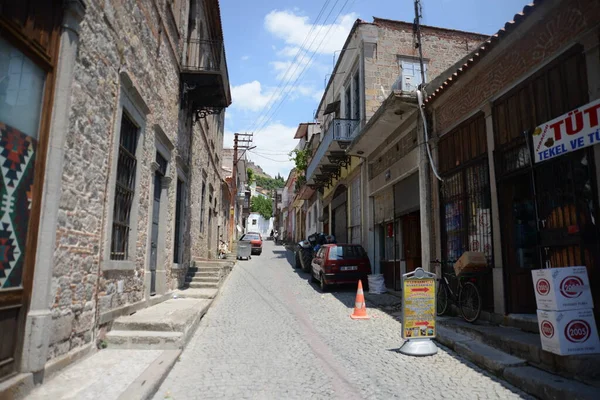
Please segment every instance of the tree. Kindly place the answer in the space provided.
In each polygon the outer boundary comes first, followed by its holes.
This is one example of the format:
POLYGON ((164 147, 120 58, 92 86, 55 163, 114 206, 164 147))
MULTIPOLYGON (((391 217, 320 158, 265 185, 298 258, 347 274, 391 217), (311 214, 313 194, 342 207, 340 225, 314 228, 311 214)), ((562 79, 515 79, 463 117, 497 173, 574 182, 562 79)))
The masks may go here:
POLYGON ((271 190, 284 187, 285 186, 285 182, 282 177, 273 178, 261 176, 256 176, 256 180, 257 186, 261 187, 265 189, 271 190))
POLYGON ((248 183, 251 184, 256 180, 256 176, 254 172, 251 168, 247 168, 247 175, 248 183))
POLYGON ((272 203, 270 199, 262 196, 253 196, 251 199, 251 211, 259 214, 267 220, 271 218, 273 213, 272 210, 272 203))

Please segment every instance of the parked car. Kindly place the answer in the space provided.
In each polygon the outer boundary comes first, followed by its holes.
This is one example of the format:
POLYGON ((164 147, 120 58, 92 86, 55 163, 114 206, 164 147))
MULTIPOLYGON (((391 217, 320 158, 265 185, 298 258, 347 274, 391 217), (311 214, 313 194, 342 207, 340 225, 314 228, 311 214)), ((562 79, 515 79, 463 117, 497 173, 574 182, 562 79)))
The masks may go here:
POLYGON ((260 232, 247 232, 247 234, 256 235, 258 235, 259 236, 261 241, 263 240, 262 235, 260 232))
POLYGON ((249 241, 251 245, 251 254, 261 255, 262 251, 262 238, 260 234, 258 233, 253 233, 249 232, 244 235, 240 238, 240 241, 249 241))
POLYGON ((315 257, 312 261, 311 277, 311 281, 315 282, 319 282, 322 290, 327 291, 331 285, 357 283, 360 278, 362 282, 364 290, 368 290, 368 284, 367 275, 371 274, 371 267, 369 259, 365 250, 361 245, 353 244, 324 244, 318 251, 315 257))

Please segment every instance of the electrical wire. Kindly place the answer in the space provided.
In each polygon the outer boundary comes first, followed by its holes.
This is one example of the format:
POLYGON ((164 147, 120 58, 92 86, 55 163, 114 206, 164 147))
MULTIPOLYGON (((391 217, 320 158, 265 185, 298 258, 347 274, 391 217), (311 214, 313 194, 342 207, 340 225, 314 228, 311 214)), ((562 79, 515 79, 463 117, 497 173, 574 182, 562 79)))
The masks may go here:
MULTIPOLYGON (((270 106, 274 103, 275 98, 275 94, 281 89, 283 85, 288 83, 293 75, 289 73, 294 65, 299 66, 296 62, 301 53, 305 53, 309 50, 305 46, 307 42, 310 37, 331 0, 326 0, 321 9, 319 13, 314 21, 312 26, 301 45, 296 54, 285 73, 278 87, 272 93, 260 114, 259 113, 259 118, 256 119, 250 131, 254 131, 260 124, 259 122, 262 118, 266 118, 267 115, 271 108, 270 106), (289 77, 286 81, 285 79, 289 74, 289 77), (267 106, 269 108, 267 111, 267 106)), ((283 89, 281 92, 283 93, 283 89)))
POLYGON ((271 161, 281 163, 288 163, 291 161, 289 160, 279 160, 273 159, 269 157, 265 156, 255 152, 249 151, 248 153, 259 156, 259 157, 264 158, 271 161))
MULTIPOLYGON (((329 27, 328 31, 323 37, 315 50, 312 54, 308 62, 305 66, 292 85, 293 88, 299 80, 304 74, 308 67, 310 66, 313 59, 316 54, 321 47, 324 41, 328 36, 334 25, 333 22, 329 27)), ((277 113, 290 93, 289 90, 280 101, 278 106, 270 117, 261 125, 259 129, 254 132, 258 132, 264 128, 272 119, 277 113)), ((334 19, 335 22, 339 17, 348 4, 350 0, 346 0, 340 9, 338 13, 334 19)))

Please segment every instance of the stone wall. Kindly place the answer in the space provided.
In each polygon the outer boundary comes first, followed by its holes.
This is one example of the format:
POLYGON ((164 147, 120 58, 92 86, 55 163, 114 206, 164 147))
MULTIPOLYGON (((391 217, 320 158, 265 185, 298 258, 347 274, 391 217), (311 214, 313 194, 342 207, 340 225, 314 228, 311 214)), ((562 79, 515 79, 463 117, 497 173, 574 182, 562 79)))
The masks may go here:
POLYGON ((208 245, 202 245, 203 237, 194 232, 195 217, 199 216, 198 192, 201 188, 201 169, 207 170, 219 206, 221 197, 218 155, 222 149, 224 115, 199 121, 193 126, 189 114, 179 108, 179 62, 187 33, 187 3, 180 11, 172 10, 169 1, 108 0, 101 2, 89 1, 80 35, 80 45, 75 67, 69 128, 66 141, 62 185, 52 279, 53 294, 50 306, 53 314, 53 323, 48 360, 92 341, 99 315, 146 299, 147 291, 145 284, 147 278, 151 204, 154 171, 151 167, 156 155, 156 130, 161 129, 173 144, 168 175, 172 180, 168 193, 164 267, 166 271, 165 291, 177 288, 180 272, 172 271, 177 172, 183 170, 187 180, 188 194, 186 213, 192 217, 185 231, 186 265, 193 256, 206 256, 208 245), (135 251, 130 257, 133 266, 107 270, 106 264, 110 255, 110 230, 109 212, 113 206, 114 187, 109 184, 110 176, 115 173, 116 163, 112 150, 119 135, 121 99, 126 93, 145 113, 144 127, 139 139, 137 198, 132 207, 132 219, 137 219, 135 251), (124 77, 131 82, 124 85, 124 77))
MULTIPOLYGON (((384 20, 375 18, 374 23, 378 28, 378 34, 376 52, 365 52, 365 104, 367 122, 377 110, 381 103, 381 86, 389 94, 392 87, 402 72, 398 62, 399 55, 403 58, 418 60, 419 54, 414 44, 412 24, 403 22, 384 20)), ((476 49, 489 36, 478 34, 431 27, 422 27, 422 42, 423 56, 427 64, 427 81, 430 81, 470 52, 476 49)))

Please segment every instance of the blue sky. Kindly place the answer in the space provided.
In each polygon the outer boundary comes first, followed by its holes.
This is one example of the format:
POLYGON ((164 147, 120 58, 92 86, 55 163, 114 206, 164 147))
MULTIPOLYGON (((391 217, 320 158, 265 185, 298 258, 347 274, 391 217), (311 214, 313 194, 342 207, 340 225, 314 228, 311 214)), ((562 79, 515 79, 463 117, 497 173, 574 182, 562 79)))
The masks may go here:
MULTIPOLYGON (((373 17, 410 21, 414 18, 413 0, 258 0, 252 1, 220 0, 233 104, 226 110, 225 147, 233 146, 233 132, 255 132, 254 149, 248 156, 272 176, 279 173, 285 177, 293 166, 287 155, 296 145, 293 135, 299 123, 311 121, 324 89, 326 76, 333 68, 333 56, 338 54, 356 18, 371 22, 373 17), (316 20, 325 3, 327 5, 316 25, 316 20), (304 45, 309 51, 298 51, 304 45)), ((519 0, 423 0, 423 24, 492 35, 524 7, 527 1, 519 0)))

